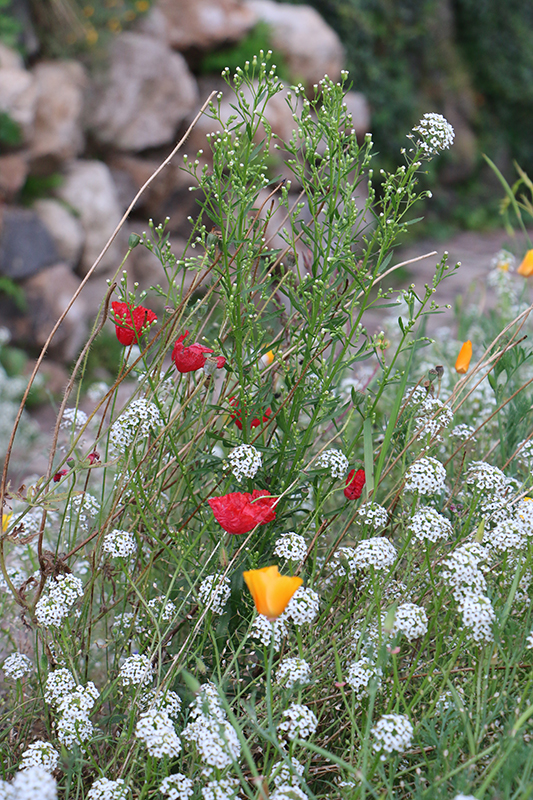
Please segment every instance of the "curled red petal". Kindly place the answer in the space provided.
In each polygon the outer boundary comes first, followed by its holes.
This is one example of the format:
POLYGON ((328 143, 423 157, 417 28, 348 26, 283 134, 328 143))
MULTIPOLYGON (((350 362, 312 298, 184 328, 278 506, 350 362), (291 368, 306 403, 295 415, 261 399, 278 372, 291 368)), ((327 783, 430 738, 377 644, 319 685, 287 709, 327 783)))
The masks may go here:
POLYGON ((251 494, 237 492, 217 497, 210 498, 208 502, 216 519, 226 532, 239 535, 250 532, 258 524, 263 525, 274 520, 276 516, 275 507, 279 498, 271 497, 267 490, 254 490, 251 494))

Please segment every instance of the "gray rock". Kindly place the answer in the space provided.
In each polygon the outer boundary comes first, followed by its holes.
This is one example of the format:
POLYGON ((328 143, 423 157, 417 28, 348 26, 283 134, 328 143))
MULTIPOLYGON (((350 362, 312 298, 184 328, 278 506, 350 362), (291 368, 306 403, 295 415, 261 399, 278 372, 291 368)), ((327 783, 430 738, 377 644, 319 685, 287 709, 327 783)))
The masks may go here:
POLYGON ((187 117, 197 101, 198 93, 196 83, 183 57, 152 37, 137 33, 128 32, 118 35, 111 48, 109 70, 104 83, 97 88, 92 103, 92 112, 89 122, 96 138, 100 141, 123 150, 136 151, 173 142, 178 125, 187 117))
POLYGON ((314 8, 306 5, 296 6, 278 3, 273 0, 246 0, 246 6, 256 14, 257 18, 268 24, 271 30, 271 39, 273 47, 281 52, 284 56, 293 81, 301 81, 308 90, 326 74, 335 81, 339 78, 344 59, 344 51, 339 37, 314 8))
POLYGON ((27 152, 18 152, 0 156, 0 199, 11 202, 17 193, 24 185, 28 172, 28 161, 27 152))
POLYGON ((8 114, 21 128, 24 141, 28 142, 32 139, 37 97, 37 92, 35 80, 31 73, 22 68, 14 66, 0 67, 0 111, 8 114))
POLYGON ((42 199, 35 202, 32 206, 52 237, 61 260, 69 264, 70 268, 75 268, 79 260, 85 239, 84 230, 79 220, 59 201, 52 199, 42 199))
POLYGON ((52 238, 44 225, 34 211, 20 208, 5 206, 1 212, 0 245, 0 274, 17 280, 31 276, 58 261, 58 254, 52 238))
MULTIPOLYGON (((68 305, 80 284, 80 279, 74 275, 67 264, 59 263, 26 280, 24 286, 28 305, 27 316, 30 321, 32 341, 38 346, 42 347, 55 324, 68 305)), ((88 308, 81 294, 75 301, 55 335, 50 350, 51 355, 63 361, 72 361, 86 340, 88 329, 88 308)))
POLYGON ((84 95, 87 84, 87 76, 82 65, 74 61, 40 62, 34 69, 37 97, 33 134, 30 150, 32 158, 52 157, 60 161, 72 159, 82 151, 84 146, 84 138, 81 125, 84 95))
POLYGON ((207 50, 238 41, 256 24, 257 19, 254 11, 238 0, 163 0, 158 0, 157 4, 141 24, 142 30, 151 35, 164 39, 174 48, 181 51, 192 50, 207 50))
MULTIPOLYGON (((80 222, 85 234, 85 241, 80 266, 81 273, 86 274, 93 264, 113 232, 121 217, 121 210, 109 168, 103 162, 90 160, 79 160, 70 163, 66 168, 64 181, 57 191, 58 196, 78 212, 80 222)), ((120 241, 115 240, 97 268, 101 271, 118 267, 120 263, 122 249, 120 241)))

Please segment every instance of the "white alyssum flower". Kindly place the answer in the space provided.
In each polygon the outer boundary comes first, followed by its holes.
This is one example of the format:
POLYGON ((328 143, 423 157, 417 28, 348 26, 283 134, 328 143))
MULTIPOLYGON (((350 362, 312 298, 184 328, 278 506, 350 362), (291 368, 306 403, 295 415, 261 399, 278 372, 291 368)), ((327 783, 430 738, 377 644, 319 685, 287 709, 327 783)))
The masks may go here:
POLYGON ((438 399, 428 395, 423 400, 419 407, 416 417, 416 424, 415 435, 417 439, 427 438, 442 441, 442 437, 439 435, 443 428, 447 428, 453 419, 453 410, 438 399))
POLYGON ((519 460, 527 464, 533 464, 533 439, 526 440, 521 440, 516 446, 515 450, 518 450, 516 457, 519 460))
POLYGON ((329 468, 331 477, 335 479, 341 479, 346 473, 349 466, 349 462, 345 455, 341 451, 334 449, 330 449, 323 452, 317 459, 314 464, 314 468, 329 468))
POLYGON ((373 537, 373 538, 361 541, 355 548, 351 563, 355 569, 365 569, 371 567, 378 569, 385 569, 391 566, 395 563, 398 554, 395 547, 389 540, 383 537, 373 537))
POLYGON ((232 474, 239 483, 244 478, 254 478, 257 473, 262 466, 262 458, 261 454, 253 445, 243 444, 231 450, 227 458, 232 474))
POLYGON ((145 743, 149 754, 157 758, 165 756, 174 757, 178 756, 181 750, 181 741, 175 730, 171 717, 164 711, 159 711, 152 709, 140 715, 135 731, 135 736, 145 743))
POLYGON ((476 642, 491 643, 494 639, 492 628, 496 616, 489 597, 482 594, 475 594, 471 592, 464 595, 461 602, 460 607, 463 617, 463 626, 468 629, 472 639, 476 642))
POLYGON ((284 613, 289 618, 298 626, 313 623, 319 612, 319 596, 317 592, 308 587, 300 586, 294 594, 288 604, 284 613))
POLYGON ((271 775, 273 781, 275 786, 278 787, 289 785, 297 785, 299 777, 303 776, 304 772, 304 767, 294 756, 290 760, 290 766, 286 762, 280 761, 273 765, 271 775))
POLYGON ((274 547, 274 554, 289 561, 299 562, 307 555, 307 544, 304 537, 291 531, 281 535, 276 541, 274 547))
POLYGON ((474 486, 476 490, 489 496, 496 495, 501 496, 507 493, 509 486, 509 481, 501 470, 483 461, 473 461, 469 466, 466 473, 466 480, 467 484, 474 486))
POLYGON ((304 659, 295 657, 286 657, 279 663, 276 673, 276 683, 290 689, 297 685, 304 685, 310 683, 312 679, 312 674, 310 665, 304 659))
POLYGON ((285 614, 281 615, 274 621, 270 621, 266 616, 258 614, 252 624, 249 635, 252 638, 260 641, 265 646, 270 646, 273 637, 274 640, 274 648, 277 652, 280 648, 282 639, 288 635, 287 618, 285 614))
POLYGON ((521 522, 523 532, 526 537, 533 537, 533 500, 527 497, 521 499, 513 508, 515 518, 521 522))
POLYGON ((50 742, 39 740, 29 745, 22 755, 22 759, 18 769, 21 770, 36 766, 45 770, 46 772, 51 773, 57 768, 59 760, 59 754, 50 742))
POLYGON ((193 719, 197 719, 200 717, 213 717, 221 721, 226 720, 226 714, 217 687, 210 681, 206 681, 200 688, 194 700, 190 705, 190 714, 193 719))
POLYGON ((357 512, 357 514, 361 522, 372 527, 377 530, 386 526, 388 519, 388 513, 386 509, 377 503, 372 502, 368 502, 361 505, 357 512))
POLYGON ((88 531, 90 521, 97 516, 100 510, 100 503, 96 498, 87 492, 83 492, 74 496, 68 506, 65 515, 65 524, 71 523, 78 526, 81 531, 88 531))
POLYGON ((199 598, 202 605, 207 605, 212 612, 216 614, 222 614, 229 599, 231 594, 231 584, 230 580, 227 576, 223 577, 219 574, 213 574, 205 577, 200 585, 198 592, 199 598))
POLYGON ((13 679, 14 680, 21 679, 24 675, 29 674, 33 671, 33 665, 31 660, 25 655, 21 653, 15 653, 6 658, 3 665, 3 669, 5 676, 13 679))
POLYGON ((182 702, 180 697, 176 692, 169 690, 162 692, 158 692, 155 688, 146 693, 142 693, 138 700, 139 705, 142 710, 149 710, 153 709, 157 711, 164 711, 173 719, 177 718, 181 709, 182 702))
POLYGON ((514 519, 508 519, 500 522, 492 529, 484 532, 483 543, 490 549, 495 551, 508 552, 514 549, 520 549, 527 545, 524 529, 525 527, 521 519, 515 517, 514 519))
POLYGON ((94 781, 87 795, 87 800, 128 800, 131 796, 131 791, 123 779, 111 780, 103 777, 94 781))
POLYGON ((425 506, 413 515, 408 526, 408 531, 412 533, 415 538, 422 542, 425 540, 432 542, 449 539, 453 534, 453 528, 449 520, 438 512, 432 506, 425 506))
POLYGON ((137 552, 137 544, 135 536, 132 532, 115 529, 105 535, 103 540, 102 549, 113 558, 127 558, 133 555, 137 552))
POLYGON ((202 761, 210 766, 220 769, 228 767, 239 758, 241 750, 239 739, 235 730, 228 720, 221 720, 214 717, 201 715, 195 721, 190 723, 184 728, 182 735, 184 739, 194 744, 198 754, 202 761))
POLYGON ((472 593, 481 595, 486 591, 487 585, 482 569, 488 557, 488 549, 475 541, 457 547, 443 563, 442 575, 452 588, 454 597, 459 603, 467 593, 472 593))
POLYGON ((136 686, 151 683, 153 676, 153 667, 149 657, 141 654, 134 654, 126 659, 122 665, 119 672, 119 677, 123 687, 136 686))
POLYGON ((425 635, 428 629, 428 620, 426 612, 424 608, 413 603, 404 603, 397 607, 392 630, 392 634, 401 633, 411 642, 425 635))
POLYGON ((143 398, 139 398, 131 403, 113 424, 110 433, 110 438, 114 448, 120 453, 124 453, 134 445, 142 444, 152 431, 156 430, 163 425, 163 420, 157 406, 143 398))
POLYGON ((53 706, 57 706, 64 697, 72 693, 76 686, 75 679, 69 670, 65 668, 59 668, 49 674, 45 685, 44 698, 45 702, 53 706))
POLYGON ((526 645, 527 649, 533 649, 533 629, 529 634, 526 640, 526 645))
POLYGON ((445 489, 446 471, 442 464, 436 459, 432 457, 423 457, 412 463, 406 474, 405 490, 409 492, 413 492, 417 491, 420 495, 433 495, 441 492, 445 489))
MULTIPOLYGON (((415 145, 422 150, 425 156, 429 159, 452 146, 455 136, 454 130, 451 124, 440 114, 432 112, 424 113, 422 118, 417 125, 412 128, 413 132, 419 135, 420 138, 416 139, 415 145)), ((409 134, 409 138, 413 138, 413 134, 409 134)))
POLYGON ((473 436, 475 432, 475 428, 467 424, 461 423, 456 426, 450 431, 450 435, 454 438, 463 441, 469 439, 473 436))
POLYGON ((315 733, 318 725, 318 720, 314 713, 305 705, 294 703, 285 710, 282 715, 285 720, 278 725, 278 731, 285 733, 290 740, 297 738, 306 739, 310 736, 315 733))
POLYGON ((80 409, 72 408, 65 408, 60 424, 60 429, 65 430, 72 431, 76 433, 82 429, 86 424, 88 420, 87 414, 80 409))
POLYGON ((459 793, 452 799, 455 800, 477 800, 477 798, 473 795, 465 795, 461 793, 459 793))
POLYGON ((201 789, 202 800, 237 800, 240 786, 238 779, 228 777, 217 780, 211 780, 201 789))
POLYGON ((298 786, 294 784, 282 784, 276 788, 274 792, 270 796, 270 800, 309 800, 308 795, 298 786))
MULTIPOLYGON (((12 793, 4 795, 11 800, 44 800, 57 800, 57 785, 55 779, 41 767, 37 766, 33 766, 18 772, 11 784, 5 782, 4 786, 10 788, 12 793)), ((0 785, 0 793, 5 788, 0 785)))
POLYGON ((369 693, 369 685, 372 681, 377 689, 381 685, 382 669, 375 666, 366 656, 349 664, 346 681, 354 691, 357 698, 360 699, 369 693))
POLYGON ((381 760, 385 760, 384 753, 403 752, 411 745, 414 731, 413 727, 407 716, 400 714, 385 714, 378 721, 370 731, 375 740, 373 746, 374 752, 382 752, 381 760))
POLYGON ((83 587, 81 579, 71 574, 62 574, 54 578, 47 579, 44 591, 35 608, 35 612, 38 622, 45 628, 60 627, 66 618, 71 614, 71 610, 78 598, 83 597, 83 587))
POLYGON ((159 595, 149 601, 147 605, 150 615, 156 618, 160 622, 169 623, 174 619, 177 613, 176 605, 169 599, 161 595, 159 595))
POLYGON ((168 796, 169 800, 190 800, 194 790, 194 785, 191 779, 180 773, 174 773, 163 780, 159 788, 160 793, 168 796))
POLYGON ((89 717, 90 712, 99 696, 99 692, 93 682, 88 682, 86 687, 78 686, 69 694, 64 696, 58 704, 58 711, 57 734, 59 741, 67 747, 77 744, 82 744, 92 737, 94 727, 89 717))

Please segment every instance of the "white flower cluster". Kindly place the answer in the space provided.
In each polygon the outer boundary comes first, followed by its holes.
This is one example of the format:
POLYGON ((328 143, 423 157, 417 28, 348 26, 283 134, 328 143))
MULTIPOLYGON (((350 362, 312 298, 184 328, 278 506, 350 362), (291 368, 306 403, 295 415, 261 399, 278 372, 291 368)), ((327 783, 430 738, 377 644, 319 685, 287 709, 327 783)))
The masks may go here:
POLYGON ((230 580, 227 576, 223 578, 218 574, 206 576, 200 585, 198 592, 200 603, 207 606, 215 614, 223 614, 226 604, 230 597, 231 591, 231 584, 230 580))
POLYGON ((436 542, 442 539, 449 539, 453 533, 453 527, 448 519, 439 513, 432 506, 425 506, 413 515, 408 526, 408 531, 412 533, 415 538, 422 542, 425 540, 432 542, 436 542))
POLYGON ((112 425, 110 433, 110 439, 115 449, 119 452, 124 453, 134 445, 143 442, 151 432, 163 425, 163 420, 157 406, 143 398, 139 398, 131 403, 128 407, 112 425))
POLYGON ((170 600, 165 597, 160 595, 150 600, 147 605, 150 613, 152 615, 159 621, 165 623, 169 623, 175 618, 177 611, 175 604, 170 600))
POLYGON ((291 531, 281 535, 275 542, 274 550, 274 554, 287 560, 294 561, 301 561, 305 556, 307 552, 307 545, 304 537, 291 531))
POLYGON ((376 569, 385 569, 393 565, 397 557, 397 551, 393 544, 387 539, 383 537, 375 537, 362 541, 357 545, 349 562, 351 568, 357 570, 372 567, 376 569))
POLYGON ((153 667, 149 657, 141 654, 134 654, 126 659, 122 665, 119 672, 119 677, 123 687, 134 686, 138 686, 151 683, 153 676, 153 667))
POLYGON ((417 492, 421 495, 431 495, 442 492, 445 486, 446 472, 442 464, 433 457, 423 457, 412 463, 406 474, 405 490, 409 492, 417 492))
POLYGON ((293 621, 295 625, 299 626, 312 623, 319 612, 319 595, 312 588, 300 586, 294 594, 286 607, 284 614, 293 621))
POLYGON ((249 634, 250 638, 258 640, 265 646, 270 646, 273 638, 274 644, 274 648, 277 652, 280 648, 282 639, 288 635, 287 619, 285 613, 273 621, 271 621, 264 615, 258 614, 253 621, 249 634))
POLYGON ((194 720, 187 725, 182 734, 184 739, 195 744, 199 756, 209 766, 221 769, 229 766, 239 758, 241 750, 240 744, 236 731, 228 721, 217 690, 214 684, 208 682, 202 686, 197 696, 191 705, 191 716, 194 720))
POLYGON ((519 517, 501 521, 492 529, 484 532, 483 543, 492 550, 504 552, 508 552, 514 549, 520 549, 527 546, 527 542, 525 537, 523 521, 519 517))
POLYGON ((374 751, 382 753, 381 760, 385 760, 385 753, 402 752, 408 748, 411 744, 414 732, 413 727, 409 720, 405 715, 399 714, 385 714, 378 721, 370 731, 375 740, 373 747, 374 751))
POLYGON ((489 596, 477 593, 467 593, 463 598, 460 605, 463 617, 463 626, 468 629, 473 640, 477 642, 489 643, 494 640, 492 629, 492 625, 496 618, 489 596))
POLYGON ((375 682, 376 688, 379 688, 381 683, 382 669, 375 666, 366 656, 349 664, 346 681, 354 691, 357 698, 360 699, 368 693, 369 689, 369 685, 371 681, 375 682))
POLYGON ((451 586, 454 598, 460 603, 466 594, 484 594, 487 587, 486 580, 481 567, 486 562, 488 554, 487 548, 475 542, 471 542, 457 547, 443 563, 442 576, 451 586))
POLYGON ((450 435, 456 439, 461 440, 465 440, 470 439, 475 432, 475 428, 467 424, 461 423, 456 426, 450 431, 450 435))
POLYGON ((25 655, 21 653, 15 653, 5 659, 3 666, 3 670, 6 677, 9 677, 15 680, 21 679, 24 675, 29 674, 33 671, 33 665, 30 659, 25 655))
POLYGON ((369 525, 376 529, 384 528, 388 520, 388 511, 382 506, 373 502, 368 502, 361 505, 357 512, 358 516, 365 525, 369 525))
POLYGON ((311 666, 303 659, 295 657, 285 657, 280 663, 276 672, 276 683, 285 687, 291 689, 298 684, 302 686, 311 682, 312 678, 311 666))
POLYGON ((131 791, 123 779, 111 780, 103 777, 94 781, 87 795, 87 800, 127 800, 131 795, 131 791))
POLYGON ((160 793, 168 796, 170 800, 190 800, 194 790, 193 780, 180 773, 175 773, 165 778, 162 782, 159 788, 160 793))
POLYGON ((45 702, 53 706, 57 706, 63 697, 70 694, 76 687, 75 679, 69 670, 65 668, 59 668, 50 673, 45 684, 44 698, 45 702))
POLYGON ((47 578, 44 591, 35 608, 35 615, 40 625, 45 628, 60 627, 63 622, 71 613, 72 608, 78 599, 83 596, 83 587, 81 579, 71 574, 61 574, 54 578, 47 578))
MULTIPOLYGON (((415 143, 417 147, 421 149, 426 157, 430 158, 451 147, 453 143, 455 135, 452 125, 440 114, 430 112, 424 114, 418 125, 413 127, 413 132, 419 134, 420 138, 415 143)), ((411 133, 408 138, 413 138, 411 133)))
POLYGON ((262 457, 260 452, 252 445, 242 444, 231 451, 227 457, 233 475, 238 482, 241 482, 243 478, 254 478, 258 471, 262 466, 262 457))
POLYGON ((65 513, 65 524, 72 522, 75 526, 77 524, 80 530, 84 531, 88 531, 90 519, 96 517, 100 510, 100 505, 97 499, 89 493, 85 492, 74 496, 71 501, 65 513))
POLYGON ((401 633, 411 642, 425 635, 428 629, 428 620, 426 612, 424 608, 413 603, 405 603, 398 606, 396 612, 392 630, 392 634, 401 633))
POLYGON ((415 435, 418 440, 427 437, 433 440, 442 441, 442 437, 439 435, 442 429, 448 427, 453 419, 453 410, 438 399, 426 394, 417 411, 415 435))
POLYGON ((22 770, 37 766, 49 773, 51 773, 57 768, 59 760, 59 754, 49 741, 38 740, 29 745, 22 755, 22 760, 19 766, 19 770, 22 770))
POLYGON ((304 771, 304 767, 294 756, 290 760, 290 766, 288 763, 280 761, 273 765, 271 776, 275 786, 279 788, 289 786, 297 786, 299 777, 303 776, 304 771))
POLYGON ((158 710, 154 708, 147 711, 140 715, 135 731, 135 736, 145 743, 149 754, 157 758, 161 758, 164 756, 174 757, 178 756, 181 750, 181 742, 179 737, 175 730, 174 725, 170 716, 166 711, 158 710))
POLYGON ((282 784, 270 795, 270 800, 309 800, 308 795, 304 793, 302 789, 296 785, 292 784, 282 784))
POLYGON ((527 497, 522 499, 515 505, 514 510, 515 515, 523 524, 523 531, 525 536, 529 537, 533 536, 533 500, 527 497))
POLYGON ((528 464, 533 464, 533 439, 529 439, 527 440, 523 440, 518 443, 515 448, 518 452, 516 458, 519 460, 528 464))
POLYGON ((65 408, 62 417, 60 424, 60 429, 77 432, 85 426, 88 420, 87 414, 80 409, 74 408, 65 408))
POLYGON ((297 738, 306 739, 316 732, 318 721, 315 715, 307 706, 294 703, 285 710, 282 715, 285 720, 277 726, 279 731, 285 733, 290 740, 297 738))
POLYGON ((100 696, 95 684, 89 681, 86 687, 78 686, 70 693, 62 697, 57 704, 57 710, 59 717, 57 721, 57 735, 60 742, 68 748, 76 744, 82 744, 91 738, 94 728, 89 716, 97 698, 100 696))
POLYGON ((142 710, 153 709, 166 712, 171 718, 176 719, 180 711, 182 703, 180 696, 175 692, 170 690, 163 692, 158 692, 155 688, 141 695, 138 699, 139 704, 142 710))
POLYGON ((533 629, 529 634, 526 640, 526 645, 527 649, 533 649, 533 629))
POLYGON ((0 780, 0 800, 38 800, 57 800, 57 785, 55 779, 43 769, 38 766, 33 766, 18 772, 11 783, 6 781, 0 780))
POLYGON ((349 462, 345 455, 341 451, 334 449, 330 449, 325 451, 319 456, 314 464, 315 468, 329 468, 332 479, 341 478, 346 474, 349 466, 349 462))
POLYGON ((103 540, 102 549, 113 558, 127 558, 135 554, 137 550, 137 545, 135 535, 131 532, 115 529, 105 535, 103 540))
POLYGON ((216 780, 214 779, 209 781, 202 789, 202 796, 203 800, 237 800, 237 796, 239 791, 239 781, 234 778, 227 777, 216 780))
POLYGON ((486 493, 493 496, 496 495, 501 496, 507 493, 509 485, 509 481, 500 469, 483 461, 475 461, 470 464, 466 474, 466 480, 467 484, 475 486, 475 489, 481 493, 486 493))

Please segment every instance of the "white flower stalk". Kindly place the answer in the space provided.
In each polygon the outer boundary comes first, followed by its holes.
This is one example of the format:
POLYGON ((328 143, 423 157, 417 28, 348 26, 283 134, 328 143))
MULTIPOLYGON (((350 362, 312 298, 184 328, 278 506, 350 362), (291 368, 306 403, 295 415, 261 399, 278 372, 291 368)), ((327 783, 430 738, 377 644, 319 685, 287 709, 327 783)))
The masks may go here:
POLYGON ((303 658, 287 657, 282 660, 277 668, 275 680, 277 684, 290 689, 297 685, 303 686, 311 682, 312 678, 311 666, 303 658))
POLYGON ((3 666, 3 670, 6 677, 16 680, 20 679, 33 671, 33 665, 30 659, 25 655, 21 653, 15 653, 5 659, 3 666))
POLYGON ((115 529, 104 536, 102 547, 103 551, 113 558, 128 558, 137 552, 137 544, 135 536, 132 532, 115 529))
POLYGON ((307 551, 307 544, 304 537, 291 531, 281 535, 277 540, 274 547, 274 554, 289 561, 298 562, 302 560, 306 555, 307 551))
POLYGON ((228 577, 223 577, 218 574, 206 576, 200 585, 198 592, 199 598, 201 604, 208 607, 214 614, 222 614, 231 595, 231 584, 228 577))
POLYGON ((417 492, 421 495, 431 495, 440 493, 445 489, 446 472, 442 464, 434 458, 430 457, 422 457, 413 463, 407 471, 406 475, 405 490, 408 492, 417 492))

